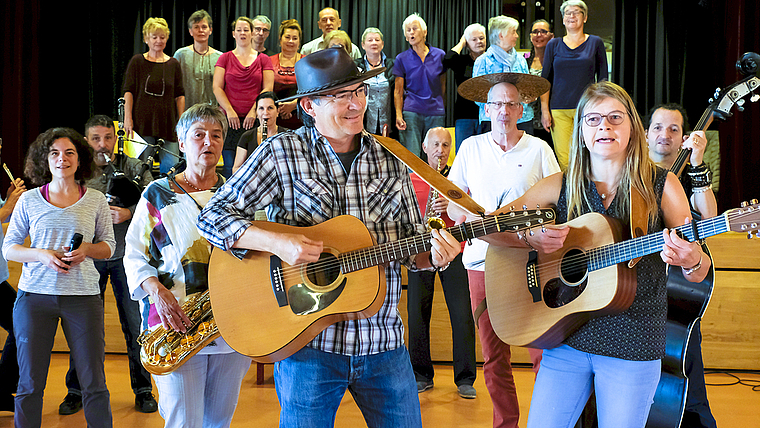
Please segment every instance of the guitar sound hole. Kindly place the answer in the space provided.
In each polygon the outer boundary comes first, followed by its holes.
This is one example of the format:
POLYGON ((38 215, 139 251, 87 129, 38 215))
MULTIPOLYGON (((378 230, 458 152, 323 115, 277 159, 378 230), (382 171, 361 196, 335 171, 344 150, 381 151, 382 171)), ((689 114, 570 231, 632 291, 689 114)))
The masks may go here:
POLYGON ((566 253, 561 262, 561 271, 562 277, 567 284, 576 284, 583 280, 587 272, 587 260, 585 255, 581 250, 573 249, 566 253))
POLYGON ((330 253, 321 253, 319 262, 309 263, 306 269, 307 276, 314 285, 321 286, 328 286, 336 281, 341 272, 340 267, 340 263, 337 257, 330 253))
POLYGON ((546 305, 551 308, 557 308, 567 304, 574 300, 585 290, 587 283, 587 259, 584 253, 579 250, 575 249, 569 251, 563 258, 561 262, 561 272, 562 278, 554 278, 549 280, 543 288, 543 298, 546 305))

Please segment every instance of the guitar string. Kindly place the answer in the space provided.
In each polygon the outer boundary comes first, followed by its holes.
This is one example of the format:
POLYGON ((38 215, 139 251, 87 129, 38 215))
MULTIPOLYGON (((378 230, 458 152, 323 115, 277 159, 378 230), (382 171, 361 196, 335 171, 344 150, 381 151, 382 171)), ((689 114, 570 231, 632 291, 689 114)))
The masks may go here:
MULTIPOLYGON (((342 257, 310 263, 295 265, 281 269, 281 275, 283 279, 289 279, 299 275, 304 266, 313 271, 323 271, 329 269, 339 269, 349 256, 355 259, 347 263, 364 266, 365 262, 370 264, 358 270, 391 261, 383 258, 383 262, 377 262, 382 256, 383 250, 388 255, 397 251, 403 252, 402 243, 406 243, 407 251, 411 246, 415 247, 429 245, 430 234, 426 233, 390 243, 351 251, 341 254, 342 257), (375 263, 371 262, 374 253, 375 263)), ((559 260, 536 264, 541 273, 550 270, 555 270, 560 263, 565 263, 569 272, 577 273, 587 269, 590 258, 598 258, 605 253, 621 254, 626 255, 639 248, 651 248, 653 244, 660 249, 664 243, 661 233, 657 233, 622 242, 609 244, 598 247, 586 252, 559 260), (620 248, 617 252, 614 247, 620 248)), ((714 231, 716 225, 722 222, 724 215, 699 222, 700 229, 704 230, 710 228, 714 231)), ((735 221, 742 217, 753 214, 749 211, 743 212, 732 212, 724 214, 730 221, 735 221)), ((495 216, 481 221, 476 228, 484 228, 499 222, 495 216)), ((463 229, 469 224, 471 230, 475 228, 474 222, 470 222, 448 228, 447 230, 457 228, 463 229)), ((673 228, 687 233, 692 231, 690 224, 673 228)))
MULTIPOLYGON (((336 258, 309 263, 294 265, 280 269, 280 276, 284 280, 300 276, 305 264, 308 271, 319 272, 334 269, 339 269, 344 263, 356 266, 365 266, 354 271, 373 266, 397 259, 386 260, 382 255, 390 256, 391 252, 395 256, 397 252, 403 253, 405 247, 408 252, 413 246, 416 251, 420 247, 426 248, 422 251, 417 251, 415 255, 430 250, 424 246, 430 245, 430 233, 425 233, 389 243, 350 251, 342 254, 336 258)), ((527 221, 533 226, 534 217, 520 217, 519 212, 512 216, 510 212, 496 216, 490 216, 486 219, 465 223, 447 228, 451 232, 462 233, 463 237, 467 235, 467 228, 472 235, 475 230, 487 229, 499 224, 499 219, 516 220, 521 224, 506 224, 502 230, 514 232, 513 227, 521 225, 527 221)))
MULTIPOLYGON (((383 253, 388 257, 392 252, 395 257, 397 252, 404 253, 404 247, 408 252, 413 246, 415 250, 430 244, 431 233, 426 233, 371 247, 364 248, 341 253, 339 257, 320 261, 289 266, 280 270, 280 274, 283 279, 288 279, 299 276, 304 267, 311 271, 321 271, 340 268, 345 263, 349 265, 371 267, 391 260, 385 260, 383 253)), ((471 232, 477 229, 485 229, 498 224, 498 216, 490 216, 486 219, 462 224, 447 228, 451 233, 453 229, 455 233, 464 232, 469 228, 471 232)), ((418 251, 417 254, 430 250, 427 248, 422 251, 418 251)))
MULTIPOLYGON (((589 265, 606 255, 615 255, 610 259, 623 258, 622 263, 635 257, 630 257, 632 250, 656 247, 661 249, 665 243, 662 234, 656 233, 639 238, 618 243, 607 244, 577 255, 569 256, 565 258, 543 263, 539 263, 535 266, 539 271, 539 275, 548 271, 554 272, 561 263, 566 266, 565 272, 569 275, 589 270, 589 265), (616 245, 621 249, 615 250, 616 245)), ((729 231, 730 227, 723 225, 724 216, 718 216, 698 222, 698 232, 702 235, 706 232, 712 232, 711 236, 722 232, 715 232, 718 230, 729 231)), ((752 212, 739 212, 727 213, 725 217, 734 222, 744 217, 752 214, 752 212)), ((687 233, 692 231, 690 224, 673 228, 687 233)), ((611 263, 603 268, 614 265, 611 263)), ((648 253, 653 254, 659 250, 648 253)))

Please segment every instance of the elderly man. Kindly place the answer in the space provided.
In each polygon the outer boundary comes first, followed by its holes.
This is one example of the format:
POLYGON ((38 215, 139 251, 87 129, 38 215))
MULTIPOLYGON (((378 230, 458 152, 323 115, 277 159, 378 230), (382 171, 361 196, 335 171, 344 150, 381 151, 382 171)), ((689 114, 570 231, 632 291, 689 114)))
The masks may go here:
MULTIPOLYGON (((143 367, 140 360, 140 346, 137 342, 137 338, 140 334, 140 317, 138 303, 131 299, 123 263, 125 248, 125 239, 141 190, 152 181, 151 173, 143 162, 123 154, 117 155, 114 150, 117 141, 113 120, 106 115, 95 115, 86 122, 84 131, 85 139, 95 152, 94 159, 99 171, 86 183, 87 187, 100 191, 108 196, 116 244, 116 248, 111 258, 102 260, 96 260, 94 264, 100 276, 99 283, 102 297, 110 278, 122 329, 126 343, 131 386, 135 395, 135 409, 144 413, 151 413, 157 411, 157 403, 152 394, 151 376, 143 367), (136 181, 140 186, 129 184, 123 179, 118 191, 110 186, 114 176, 114 167, 124 173, 127 179, 136 181)), ((66 376, 67 394, 59 407, 59 414, 64 415, 74 414, 82 408, 82 395, 77 373, 72 360, 70 360, 70 367, 66 376)))
MULTIPOLYGON (((490 19, 488 24, 489 40, 491 45, 486 52, 475 60, 472 73, 473 77, 489 74, 509 72, 516 73, 529 73, 529 68, 525 57, 516 51, 518 36, 517 32, 519 25, 518 21, 512 17, 502 16, 497 16, 490 19)), ((532 134, 533 130, 532 120, 534 111, 524 103, 522 116, 517 121, 517 128, 532 134)), ((479 103, 479 132, 484 133, 490 130, 491 123, 483 103, 479 103)))
MULTIPOLYGON (((317 21, 319 29, 323 32, 321 36, 303 45, 301 51, 301 55, 306 55, 320 50, 319 44, 324 40, 324 36, 331 31, 340 29, 341 25, 341 20, 338 11, 330 7, 326 7, 319 12, 318 21, 317 21)), ((361 53, 358 47, 352 43, 351 56, 354 60, 361 58, 361 53)))
MULTIPOLYGON (((467 276, 460 254, 456 257, 447 270, 437 273, 440 279, 449 313, 452 330, 454 379, 460 397, 469 399, 476 398, 477 393, 473 385, 476 378, 475 337, 474 323, 471 312, 467 276)), ((436 272, 421 271, 408 273, 408 294, 409 350, 419 393, 433 387, 434 370, 430 352, 430 324, 436 272)), ((444 197, 433 195, 430 186, 416 174, 412 172, 411 177, 423 217, 430 222, 442 222, 447 227, 455 225, 445 212, 449 202, 444 197)), ((451 134, 444 128, 439 127, 429 130, 423 142, 423 149, 428 158, 428 164, 446 177, 450 168, 446 165, 452 146, 451 134)))
MULTIPOLYGON (((683 107, 677 104, 666 104, 656 106, 650 111, 648 128, 646 133, 650 158, 661 167, 669 169, 673 165, 680 148, 691 149, 690 162, 681 176, 681 183, 689 199, 692 210, 702 218, 709 218, 717 215, 717 202, 711 187, 709 168, 702 162, 707 142, 703 130, 684 135, 688 125, 687 115, 683 107)), ((685 411, 683 417, 683 426, 711 428, 716 426, 716 421, 711 412, 707 398, 701 349, 701 338, 700 323, 696 323, 690 336, 686 354, 685 373, 689 380, 685 411)))
MULTIPOLYGON (((463 142, 457 155, 448 178, 462 189, 470 192, 474 200, 491 212, 518 198, 534 184, 543 178, 560 171, 556 158, 547 143, 517 128, 516 124, 523 114, 523 102, 537 97, 548 89, 548 82, 540 77, 516 73, 500 73, 472 78, 460 85, 459 91, 465 98, 485 104, 485 114, 493 124, 490 132, 468 138, 463 142)), ((493 403, 493 427, 518 427, 519 409, 510 360, 510 346, 501 341, 492 328, 485 302, 485 259, 488 243, 474 238, 471 245, 466 246, 463 255, 463 262, 468 271, 471 303, 482 346, 484 358, 484 378, 493 403)), ((462 210, 449 203, 448 210, 450 217, 456 219, 462 217, 462 210)), ((535 366, 540 360, 540 350, 530 350, 535 366)))
MULTIPOLYGON (((317 262, 324 249, 323 240, 310 239, 298 233, 272 232, 251 224, 256 210, 266 209, 268 220, 293 226, 311 226, 341 215, 351 215, 362 221, 378 244, 389 243, 424 232, 413 189, 405 166, 363 129, 363 116, 366 105, 366 79, 383 72, 383 67, 361 74, 344 49, 337 47, 316 52, 301 59, 295 66, 298 106, 305 126, 293 132, 280 133, 264 142, 240 169, 211 199, 199 216, 198 226, 202 234, 215 246, 238 254, 250 250, 261 250, 273 253, 289 265, 317 262)), ((325 329, 303 348, 275 365, 275 382, 281 409, 279 426, 333 426, 336 413, 347 388, 352 393, 369 426, 420 427, 421 417, 415 381, 408 353, 403 345, 403 325, 397 310, 401 292, 401 263, 411 270, 445 268, 460 251, 460 244, 447 232, 432 231, 432 251, 388 263, 384 266, 387 289, 380 311, 369 318, 335 323, 325 329)), ((269 298, 273 292, 262 290, 266 295, 255 295, 250 298, 269 298)))
POLYGON ((271 20, 266 16, 262 15, 258 15, 253 18, 252 40, 254 50, 267 56, 269 56, 273 53, 264 46, 265 41, 269 37, 271 28, 271 20))

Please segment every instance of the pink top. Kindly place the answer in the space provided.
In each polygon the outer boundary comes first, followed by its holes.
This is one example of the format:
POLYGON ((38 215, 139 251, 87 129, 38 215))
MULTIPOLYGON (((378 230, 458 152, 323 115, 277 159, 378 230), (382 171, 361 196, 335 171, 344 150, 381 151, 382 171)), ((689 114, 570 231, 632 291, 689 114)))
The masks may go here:
POLYGON ((250 66, 244 67, 237 58, 232 51, 222 54, 215 65, 225 69, 224 79, 225 83, 224 91, 231 105, 239 117, 245 117, 254 105, 256 97, 261 93, 263 82, 263 70, 273 70, 273 66, 269 57, 263 54, 259 54, 250 66))

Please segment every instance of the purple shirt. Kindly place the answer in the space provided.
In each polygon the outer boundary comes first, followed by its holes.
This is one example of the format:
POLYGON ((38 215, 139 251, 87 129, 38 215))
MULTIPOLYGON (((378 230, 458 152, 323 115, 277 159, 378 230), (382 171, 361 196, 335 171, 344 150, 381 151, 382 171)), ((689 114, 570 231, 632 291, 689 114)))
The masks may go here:
POLYGON ((608 68, 605 48, 602 40, 598 36, 590 35, 586 41, 575 49, 570 49, 563 41, 561 37, 550 40, 545 49, 542 74, 551 84, 550 109, 575 109, 586 87, 598 81, 608 80, 608 68))
POLYGON ((394 65, 393 72, 394 76, 404 78, 404 101, 403 110, 427 116, 443 116, 445 113, 440 75, 446 72, 443 65, 444 51, 434 47, 429 47, 429 51, 423 63, 415 51, 411 48, 397 55, 394 65))

